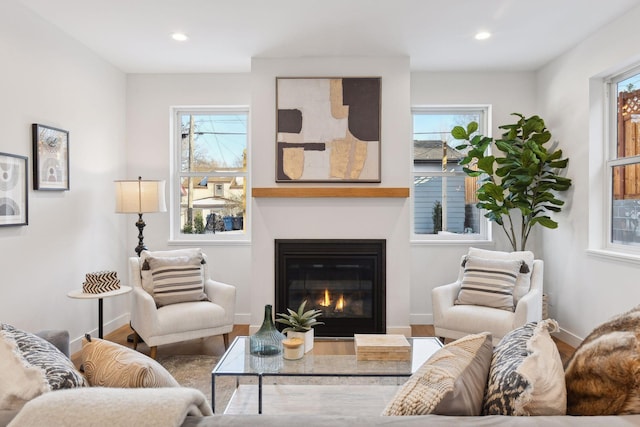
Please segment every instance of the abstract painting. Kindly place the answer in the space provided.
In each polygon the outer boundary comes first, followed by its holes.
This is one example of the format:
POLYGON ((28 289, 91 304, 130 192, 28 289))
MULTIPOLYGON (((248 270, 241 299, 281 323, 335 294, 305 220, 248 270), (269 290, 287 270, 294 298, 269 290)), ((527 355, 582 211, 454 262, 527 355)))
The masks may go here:
POLYGON ((276 137, 276 182, 380 182, 380 145, 381 77, 323 78, 301 78, 276 78, 276 106, 277 110, 276 137))
POLYGON ((27 188, 28 184, 27 171, 27 157, 12 154, 0 153, 0 226, 28 225, 28 203, 27 188))

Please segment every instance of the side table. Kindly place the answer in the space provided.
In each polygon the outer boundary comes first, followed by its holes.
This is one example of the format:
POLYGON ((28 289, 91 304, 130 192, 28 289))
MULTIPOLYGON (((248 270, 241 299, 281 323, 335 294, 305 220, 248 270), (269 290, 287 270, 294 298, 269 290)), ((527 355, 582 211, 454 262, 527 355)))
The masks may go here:
POLYGON ((78 299, 98 299, 98 332, 99 338, 103 339, 103 299, 106 298, 115 296, 125 294, 131 291, 133 287, 127 286, 122 286, 121 284, 120 288, 115 290, 106 292, 93 294, 91 293, 84 293, 82 289, 77 289, 72 291, 67 294, 68 297, 78 299))

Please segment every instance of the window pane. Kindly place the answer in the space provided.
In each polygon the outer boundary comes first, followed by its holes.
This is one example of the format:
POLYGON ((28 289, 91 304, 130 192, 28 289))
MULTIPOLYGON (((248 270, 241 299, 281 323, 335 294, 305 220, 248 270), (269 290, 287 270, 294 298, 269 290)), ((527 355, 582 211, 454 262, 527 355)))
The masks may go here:
POLYGON ((244 177, 216 177, 212 178, 206 177, 183 177, 181 181, 180 234, 202 234, 222 232, 236 232, 244 230, 244 196, 245 192, 244 183, 244 177))
POLYGON ((625 245, 629 245, 640 246, 640 193, 639 189, 640 185, 640 164, 632 164, 634 165, 618 166, 613 167, 613 183, 612 224, 611 234, 613 243, 625 245))
POLYGON ((416 234, 441 234, 445 232, 461 234, 480 233, 480 212, 475 206, 475 186, 468 180, 472 179, 462 175, 440 176, 425 176, 414 176, 414 225, 416 234), (443 197, 443 188, 446 188, 446 197, 443 197))
POLYGON ((636 74, 628 78, 617 83, 618 104, 617 113, 617 157, 621 158, 640 155, 640 74, 636 74))
POLYGON ((181 172, 227 171, 240 171, 245 170, 247 164, 244 160, 247 144, 247 114, 187 114, 180 114, 181 138, 181 172))
POLYGON ((480 210, 475 207, 476 200, 477 179, 467 177, 458 163, 465 154, 454 148, 460 143, 453 139, 450 133, 454 126, 465 126, 473 120, 480 124, 479 132, 484 133, 484 114, 482 110, 475 111, 422 111, 413 113, 414 187, 414 234, 480 233, 480 210))

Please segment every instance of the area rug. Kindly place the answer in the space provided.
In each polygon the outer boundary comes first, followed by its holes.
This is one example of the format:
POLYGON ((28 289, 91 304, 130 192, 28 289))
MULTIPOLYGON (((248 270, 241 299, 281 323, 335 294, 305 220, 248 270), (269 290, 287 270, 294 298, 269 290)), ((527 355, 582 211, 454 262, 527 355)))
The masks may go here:
MULTIPOLYGON (((158 357, 158 362, 167 369, 181 386, 193 388, 200 390, 211 404, 211 372, 218 361, 220 357, 207 355, 171 355, 173 356, 158 357)), ((222 377, 216 380, 216 413, 222 413, 230 400, 236 388, 235 377, 222 377)))
MULTIPOLYGON (((265 377, 264 386, 263 413, 271 414, 296 412, 301 414, 328 412, 340 415, 353 414, 355 407, 360 414, 378 414, 385 408, 385 403, 395 394, 399 385, 407 379, 363 377, 265 377), (313 401, 314 405, 292 405, 304 407, 297 412, 291 406, 295 399, 313 401), (320 388, 314 387, 322 384, 320 388)), ((220 357, 207 355, 158 356, 158 362, 167 369, 181 386, 199 389, 211 403, 211 372, 220 357)), ((238 390, 235 376, 219 376, 216 380, 216 404, 215 413, 253 414, 257 413, 257 377, 239 377, 240 388, 238 390)))

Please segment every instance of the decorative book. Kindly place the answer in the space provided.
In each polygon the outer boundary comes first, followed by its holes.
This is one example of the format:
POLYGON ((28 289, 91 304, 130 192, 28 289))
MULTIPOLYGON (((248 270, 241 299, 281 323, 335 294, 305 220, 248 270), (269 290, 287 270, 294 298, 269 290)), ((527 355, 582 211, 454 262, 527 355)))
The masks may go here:
POLYGON ((85 277, 85 281, 83 284, 83 292, 86 293, 96 294, 116 290, 120 288, 120 281, 117 277, 117 272, 113 271, 101 271, 99 272, 87 273, 85 277))
POLYGON ((407 339, 403 335, 395 334, 354 334, 354 339, 357 361, 410 361, 412 354, 411 346, 407 339))

